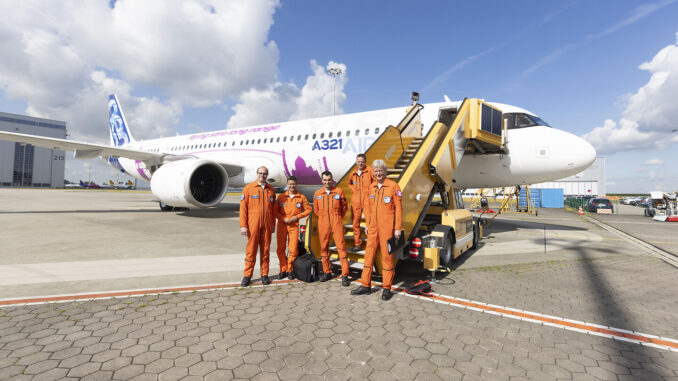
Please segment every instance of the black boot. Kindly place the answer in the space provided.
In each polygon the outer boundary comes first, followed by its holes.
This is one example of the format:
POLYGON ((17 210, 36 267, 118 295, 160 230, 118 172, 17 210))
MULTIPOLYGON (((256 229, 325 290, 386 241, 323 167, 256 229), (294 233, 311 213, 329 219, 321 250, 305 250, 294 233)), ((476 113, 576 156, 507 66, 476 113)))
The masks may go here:
POLYGON ((342 276, 342 286, 347 287, 351 284, 350 283, 348 276, 342 276))
POLYGON ((296 278, 294 274, 292 273, 294 272, 289 272, 288 275, 288 279, 290 280, 294 280, 296 278))
POLYGON ((251 280, 251 277, 244 277, 241 282, 241 287, 246 287, 250 284, 251 280))
POLYGON ((268 276, 262 276, 262 283, 263 285, 267 285, 271 284, 271 281, 268 276))
POLYGON ((320 282, 324 282, 328 281, 332 279, 332 274, 330 273, 323 273, 319 280, 320 282))
POLYGON ((380 298, 384 301, 386 301, 390 300, 393 295, 393 293, 388 289, 384 289, 382 293, 382 297, 380 298))
POLYGON ((371 288, 369 287, 365 287, 361 285, 361 286, 351 291, 351 294, 354 295, 361 295, 368 294, 371 292, 371 288))
POLYGON ((286 278, 287 276, 287 272, 281 272, 279 275, 278 279, 282 280, 286 278))

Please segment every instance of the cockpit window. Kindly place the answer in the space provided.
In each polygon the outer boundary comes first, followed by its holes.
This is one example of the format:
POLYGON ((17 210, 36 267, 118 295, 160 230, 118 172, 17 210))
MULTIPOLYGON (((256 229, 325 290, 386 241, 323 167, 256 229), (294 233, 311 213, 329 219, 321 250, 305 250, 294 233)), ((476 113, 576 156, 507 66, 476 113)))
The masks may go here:
POLYGON ((507 113, 503 114, 507 129, 514 129, 530 127, 537 126, 545 126, 549 127, 551 126, 540 118, 536 116, 523 113, 507 113))

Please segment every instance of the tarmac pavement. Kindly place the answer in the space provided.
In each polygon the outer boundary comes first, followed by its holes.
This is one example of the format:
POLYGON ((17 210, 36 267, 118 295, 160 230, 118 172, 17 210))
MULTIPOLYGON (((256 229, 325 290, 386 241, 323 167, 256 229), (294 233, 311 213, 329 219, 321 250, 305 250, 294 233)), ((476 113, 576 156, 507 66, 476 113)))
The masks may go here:
MULTIPOLYGON (((219 379, 445 379, 572 379, 653 380, 678 378, 678 319, 677 269, 577 215, 560 210, 540 210, 539 216, 502 215, 486 228, 481 248, 456 260, 451 274, 439 274, 432 299, 398 293, 390 302, 381 302, 379 290, 368 296, 353 296, 337 281, 322 283, 283 282, 267 286, 233 287, 242 275, 244 238, 237 234, 237 199, 230 199, 216 210, 162 213, 148 193, 0 189, 0 279, 15 273, 0 286, 0 379, 102 379, 219 379), (46 295, 99 292, 101 297, 69 295, 61 303, 45 302, 46 295), (136 296, 112 295, 110 290, 140 289, 136 296), (182 285, 217 284, 181 291, 182 285), (159 293, 153 290, 171 286, 176 290, 159 293), (34 298, 19 302, 9 298, 34 298)), ((427 275, 415 267, 399 265, 396 281, 405 286, 427 275)), ((271 255, 272 275, 278 263, 271 255)))

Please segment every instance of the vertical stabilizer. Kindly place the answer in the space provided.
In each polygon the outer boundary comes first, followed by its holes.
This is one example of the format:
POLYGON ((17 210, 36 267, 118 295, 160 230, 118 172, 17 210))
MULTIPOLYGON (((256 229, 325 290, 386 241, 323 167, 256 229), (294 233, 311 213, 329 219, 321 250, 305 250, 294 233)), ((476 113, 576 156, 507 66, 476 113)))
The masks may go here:
POLYGON ((110 144, 116 147, 123 146, 132 142, 135 142, 130 132, 125 118, 117 97, 115 94, 111 94, 108 101, 110 136, 110 144))

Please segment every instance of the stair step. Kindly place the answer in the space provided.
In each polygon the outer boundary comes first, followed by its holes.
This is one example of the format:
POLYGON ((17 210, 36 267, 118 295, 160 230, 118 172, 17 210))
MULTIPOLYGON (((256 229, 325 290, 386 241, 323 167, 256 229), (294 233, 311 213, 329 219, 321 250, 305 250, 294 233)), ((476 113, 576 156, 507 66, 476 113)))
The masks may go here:
MULTIPOLYGON (((353 229, 353 225, 351 224, 347 224, 343 226, 345 227, 344 228, 350 229, 351 233, 353 229)), ((362 224, 366 221, 363 220, 365 219, 361 220, 360 228, 363 229, 366 227, 366 224, 362 224)))
POLYGON ((393 175, 387 175, 387 178, 392 179, 397 179, 401 176, 399 174, 395 174, 393 175))
POLYGON ((404 170, 401 168, 389 168, 388 170, 387 168, 387 172, 395 172, 400 173, 404 170))

